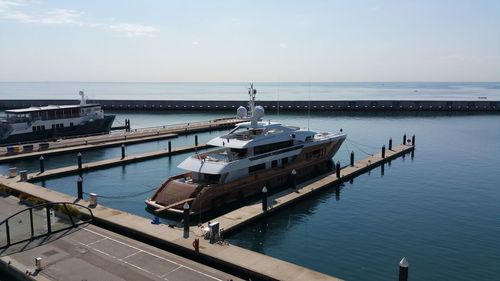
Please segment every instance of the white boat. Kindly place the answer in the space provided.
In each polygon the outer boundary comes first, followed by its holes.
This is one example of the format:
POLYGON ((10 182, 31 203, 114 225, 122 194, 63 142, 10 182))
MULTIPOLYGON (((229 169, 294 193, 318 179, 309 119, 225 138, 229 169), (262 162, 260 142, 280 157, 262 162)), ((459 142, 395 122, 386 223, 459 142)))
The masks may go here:
MULTIPOLYGON (((205 153, 198 153, 185 159, 179 166, 187 172, 169 178, 159 187, 150 199, 146 200, 146 204, 158 212, 165 211, 172 213, 182 213, 184 204, 189 203, 191 215, 214 210, 259 194, 264 186, 271 192, 276 191, 291 185, 292 170, 294 179, 300 181, 311 177, 311 175, 326 171, 326 167, 331 167, 333 155, 337 152, 346 137, 344 133, 316 132, 292 126, 286 126, 279 123, 260 121, 264 114, 264 109, 260 106, 255 106, 255 98, 256 92, 251 84, 249 91, 250 98, 249 107, 250 114, 249 121, 240 123, 228 134, 212 139, 208 144, 219 148, 205 153)), ((245 107, 239 107, 237 113, 243 119, 247 119, 247 111, 245 107)))
POLYGON ((81 99, 80 104, 76 105, 54 105, 6 110, 6 118, 0 120, 0 144, 4 145, 29 142, 55 139, 70 136, 80 136, 104 133, 109 133, 115 117, 114 115, 105 115, 99 104, 88 104, 83 91, 80 91, 81 99))

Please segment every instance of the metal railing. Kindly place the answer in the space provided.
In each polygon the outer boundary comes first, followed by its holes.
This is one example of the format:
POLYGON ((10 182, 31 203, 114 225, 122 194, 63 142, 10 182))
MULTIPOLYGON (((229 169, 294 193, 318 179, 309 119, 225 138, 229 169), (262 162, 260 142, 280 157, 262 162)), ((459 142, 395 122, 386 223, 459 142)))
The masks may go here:
POLYGON ((87 207, 75 203, 59 202, 47 203, 33 206, 16 213, 12 215, 0 223, 0 249, 6 248, 13 245, 32 240, 76 227, 80 225, 89 223, 93 221, 93 215, 92 210, 87 207))

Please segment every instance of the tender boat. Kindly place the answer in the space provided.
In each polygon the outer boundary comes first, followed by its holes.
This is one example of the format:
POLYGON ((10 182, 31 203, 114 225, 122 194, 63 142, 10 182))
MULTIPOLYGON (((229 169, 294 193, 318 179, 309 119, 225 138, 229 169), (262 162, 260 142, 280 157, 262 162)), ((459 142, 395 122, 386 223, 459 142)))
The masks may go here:
POLYGON ((150 199, 146 200, 146 204, 151 207, 157 212, 182 213, 184 204, 188 203, 190 210, 190 214, 198 214, 216 210, 220 208, 260 194, 264 186, 271 192, 279 190, 287 186, 291 186, 291 180, 304 180, 321 171, 325 172, 327 167, 332 167, 332 158, 346 138, 346 134, 325 132, 320 133, 272 122, 263 122, 264 110, 261 106, 255 106, 255 99, 256 91, 251 84, 249 91, 250 98, 249 107, 249 114, 245 106, 237 109, 238 116, 247 121, 237 124, 235 128, 227 134, 211 140, 208 144, 219 148, 205 153, 197 153, 184 160, 179 166, 187 172, 169 178, 163 182, 150 199))
POLYGON ((105 115, 99 104, 88 104, 83 91, 80 91, 81 100, 79 105, 52 105, 40 107, 33 107, 18 109, 6 110, 6 118, 0 120, 0 144, 4 145, 8 144, 23 143, 33 141, 51 140, 71 136, 80 136, 105 133, 109 133, 115 117, 114 115, 105 115))

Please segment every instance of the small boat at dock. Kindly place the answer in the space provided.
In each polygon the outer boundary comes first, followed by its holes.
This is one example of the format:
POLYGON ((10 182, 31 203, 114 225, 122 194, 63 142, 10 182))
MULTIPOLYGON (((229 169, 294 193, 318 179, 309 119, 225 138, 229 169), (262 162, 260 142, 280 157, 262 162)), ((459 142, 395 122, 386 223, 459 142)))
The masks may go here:
POLYGON ((309 178, 318 171, 325 171, 325 167, 332 167, 332 158, 338 150, 346 137, 345 133, 317 132, 290 126, 286 126, 279 123, 260 121, 264 115, 264 109, 260 106, 255 106, 256 91, 251 84, 249 91, 250 99, 248 109, 241 107, 237 109, 237 114, 243 121, 227 134, 213 139, 207 143, 218 148, 204 153, 197 153, 184 160, 179 166, 187 172, 166 179, 145 203, 157 213, 164 212, 182 214, 184 204, 189 203, 191 215, 214 211, 224 207, 258 195, 264 186, 272 193, 291 185, 292 180, 299 181, 309 178))

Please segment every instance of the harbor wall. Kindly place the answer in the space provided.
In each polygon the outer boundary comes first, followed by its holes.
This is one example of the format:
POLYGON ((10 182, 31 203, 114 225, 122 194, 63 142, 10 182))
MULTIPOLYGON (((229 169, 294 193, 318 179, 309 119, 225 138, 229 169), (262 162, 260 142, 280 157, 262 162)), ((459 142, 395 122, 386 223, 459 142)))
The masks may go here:
MULTIPOLYGON (((492 111, 500 111, 500 101, 486 100, 334 100, 298 101, 284 100, 282 101, 257 101, 257 104, 262 106, 269 111, 275 111, 279 108, 280 111, 307 111, 309 106, 310 111, 473 111, 477 112, 492 111)), ((239 100, 89 100, 89 103, 97 103, 102 105, 103 109, 108 110, 196 110, 204 111, 213 110, 217 111, 226 110, 234 111, 240 106, 247 106, 247 101, 239 100)), ((51 100, 41 99, 0 99, 0 109, 4 109, 23 108, 33 106, 59 105, 70 104, 78 104, 80 100, 56 99, 51 100)))

